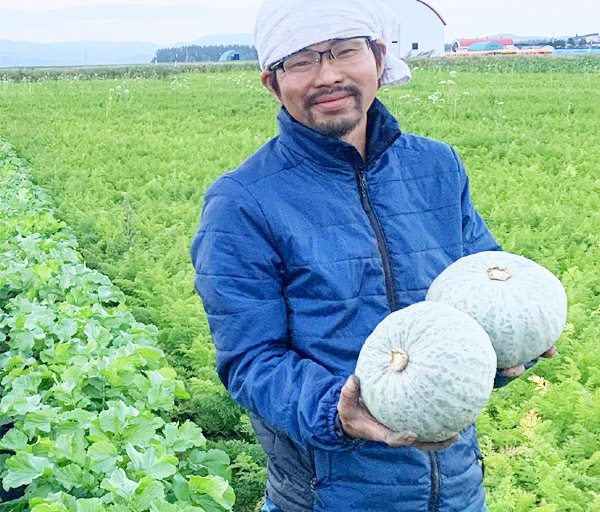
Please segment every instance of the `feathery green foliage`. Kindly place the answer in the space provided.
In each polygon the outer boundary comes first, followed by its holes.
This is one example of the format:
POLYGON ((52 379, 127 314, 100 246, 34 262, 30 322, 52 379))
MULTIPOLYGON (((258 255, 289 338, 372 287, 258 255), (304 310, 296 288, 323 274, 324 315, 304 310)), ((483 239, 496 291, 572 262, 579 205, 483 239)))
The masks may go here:
MULTIPOLYGON (((413 80, 405 87, 381 89, 380 98, 399 119, 403 130, 442 139, 456 147, 470 175, 473 200, 505 250, 525 255, 550 269, 564 282, 569 298, 569 327, 559 343, 559 356, 539 363, 523 377, 496 392, 478 424, 487 469, 485 481, 491 512, 560 511, 600 511, 600 413, 600 356, 594 344, 600 330, 600 153, 595 126, 600 116, 600 59, 596 57, 504 57, 413 61, 413 80)), ((260 84, 258 71, 238 68, 227 73, 189 73, 152 78, 76 79, 68 74, 59 79, 0 81, 0 130, 31 163, 35 179, 52 194, 58 216, 71 226, 80 243, 80 251, 89 266, 106 274, 125 294, 127 303, 137 320, 159 326, 159 342, 194 398, 181 404, 178 420, 194 419, 212 444, 226 449, 235 462, 233 484, 239 498, 236 509, 251 512, 261 495, 264 475, 256 464, 265 464, 247 427, 247 417, 228 397, 217 378, 207 323, 193 288, 193 272, 187 251, 196 229, 204 191, 217 176, 233 168, 276 133, 277 105, 260 84)))

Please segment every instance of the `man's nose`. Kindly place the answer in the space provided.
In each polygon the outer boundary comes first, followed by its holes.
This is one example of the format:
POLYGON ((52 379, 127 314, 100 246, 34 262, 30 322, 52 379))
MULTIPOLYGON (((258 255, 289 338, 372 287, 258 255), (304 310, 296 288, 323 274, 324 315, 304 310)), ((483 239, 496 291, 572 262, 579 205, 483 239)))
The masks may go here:
POLYGON ((320 86, 332 84, 340 81, 343 75, 341 67, 339 64, 331 55, 324 54, 321 59, 315 80, 315 86, 320 86))

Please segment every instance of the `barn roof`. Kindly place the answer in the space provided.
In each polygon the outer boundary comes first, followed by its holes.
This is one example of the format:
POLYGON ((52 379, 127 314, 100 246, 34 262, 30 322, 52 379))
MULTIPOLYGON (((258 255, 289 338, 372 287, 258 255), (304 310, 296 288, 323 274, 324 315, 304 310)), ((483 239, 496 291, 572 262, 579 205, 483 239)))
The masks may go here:
POLYGON ((496 38, 485 38, 457 39, 456 42, 458 42, 461 47, 470 47, 472 44, 482 42, 497 42, 505 46, 510 45, 514 45, 514 41, 510 38, 506 37, 500 37, 496 38))
POLYGON ((469 51, 485 51, 502 49, 503 45, 497 41, 479 41, 469 46, 469 51))
POLYGON ((239 60, 244 60, 242 55, 237 51, 235 50, 227 50, 220 55, 219 60, 219 61, 223 61, 232 60, 232 57, 236 55, 239 56, 239 60))
POLYGON ((434 12, 443 24, 443 25, 447 25, 445 21, 439 13, 431 6, 425 2, 421 0, 415 0, 418 2, 424 5, 434 12))

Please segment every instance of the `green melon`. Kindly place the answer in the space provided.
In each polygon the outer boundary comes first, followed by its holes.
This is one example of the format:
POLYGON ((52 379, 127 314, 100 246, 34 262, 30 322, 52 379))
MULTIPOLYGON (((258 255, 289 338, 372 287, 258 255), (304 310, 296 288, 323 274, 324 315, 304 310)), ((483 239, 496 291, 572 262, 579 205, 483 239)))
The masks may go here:
POLYGON ((496 351, 499 368, 519 366, 538 357, 557 342, 565 326, 567 315, 567 296, 561 283, 549 270, 527 258, 506 252, 486 251, 463 257, 446 268, 433 282, 427 294, 427 300, 446 303, 473 317, 487 332, 496 351))
POLYGON ((493 386, 496 369, 496 357, 488 335, 471 317, 445 304, 433 302, 420 302, 390 314, 378 325, 364 343, 355 370, 361 384, 361 395, 368 409, 377 420, 393 430, 416 432, 419 441, 435 442, 448 439, 473 422, 488 402, 493 386))

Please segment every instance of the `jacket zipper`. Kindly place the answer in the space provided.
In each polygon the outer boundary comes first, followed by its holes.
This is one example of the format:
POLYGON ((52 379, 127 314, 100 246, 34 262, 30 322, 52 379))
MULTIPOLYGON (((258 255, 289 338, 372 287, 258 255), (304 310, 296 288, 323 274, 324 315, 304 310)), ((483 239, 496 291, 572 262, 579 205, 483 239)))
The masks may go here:
POLYGON ((356 175, 362 206, 368 217, 376 236, 380 253, 382 258, 385 280, 387 300, 391 311, 395 311, 399 309, 396 293, 396 289, 393 277, 390 254, 383 233, 380 223, 372 207, 368 193, 364 166, 362 163, 359 168, 355 168, 356 175))
POLYGON ((311 494, 312 492, 313 496, 322 507, 326 507, 324 503, 321 499, 316 491, 317 477, 316 479, 316 476, 311 479, 310 484, 311 494))
POLYGON ((431 492, 428 512, 435 512, 438 510, 438 506, 440 491, 440 481, 439 464, 439 460, 438 455, 434 452, 430 452, 429 454, 431 465, 431 492))

